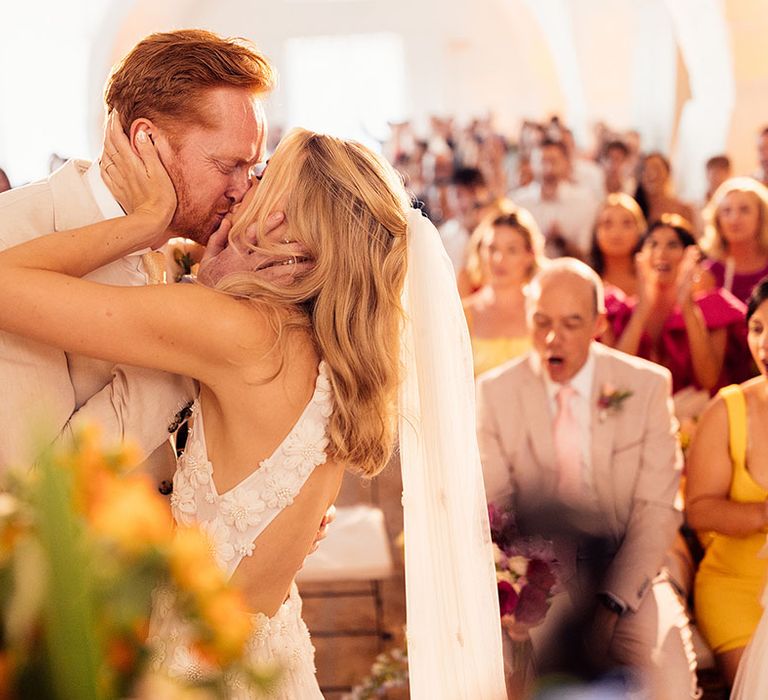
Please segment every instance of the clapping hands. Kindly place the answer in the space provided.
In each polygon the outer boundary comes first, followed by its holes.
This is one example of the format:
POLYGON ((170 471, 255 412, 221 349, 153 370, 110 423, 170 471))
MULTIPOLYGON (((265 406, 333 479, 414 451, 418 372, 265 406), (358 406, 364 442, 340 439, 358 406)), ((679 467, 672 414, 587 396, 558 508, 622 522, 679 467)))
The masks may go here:
MULTIPOLYGON (((692 302, 695 289, 701 278, 701 271, 700 266, 701 252, 697 246, 693 245, 685 249, 682 259, 678 264, 676 276, 674 280, 674 302, 682 307, 692 302)), ((647 248, 643 248, 635 257, 635 261, 638 280, 638 304, 646 308, 652 308, 659 302, 661 289, 659 282, 660 273, 651 265, 651 251, 647 248)))
POLYGON ((692 303, 694 291, 701 278, 700 263, 701 253, 697 245, 692 245, 686 248, 682 261, 679 266, 676 280, 677 296, 677 303, 681 306, 692 303))
POLYGON ((635 256, 635 263, 638 282, 638 306, 645 308, 652 308, 658 300, 658 273, 653 268, 651 264, 651 254, 649 249, 644 247, 635 256))

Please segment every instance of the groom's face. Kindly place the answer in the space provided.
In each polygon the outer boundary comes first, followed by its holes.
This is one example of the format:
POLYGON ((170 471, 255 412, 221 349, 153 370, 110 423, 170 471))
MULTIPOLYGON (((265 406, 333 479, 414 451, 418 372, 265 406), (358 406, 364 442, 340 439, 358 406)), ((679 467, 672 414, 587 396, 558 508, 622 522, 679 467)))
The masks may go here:
POLYGON ((242 200, 250 185, 250 169, 262 159, 266 134, 266 125, 262 110, 247 91, 234 88, 214 88, 208 94, 207 115, 212 128, 197 126, 181 128, 162 144, 158 144, 163 160, 176 189, 178 206, 170 227, 175 235, 186 237, 204 245, 232 207, 242 200))

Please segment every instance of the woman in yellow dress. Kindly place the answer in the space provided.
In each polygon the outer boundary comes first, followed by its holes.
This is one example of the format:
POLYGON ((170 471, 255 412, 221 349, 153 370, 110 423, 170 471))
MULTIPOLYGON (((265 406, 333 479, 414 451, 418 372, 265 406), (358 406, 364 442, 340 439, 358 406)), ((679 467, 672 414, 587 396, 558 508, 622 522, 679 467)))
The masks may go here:
POLYGON ((525 314, 525 287, 542 264, 543 258, 543 238, 531 214, 526 210, 516 206, 507 200, 501 200, 481 222, 470 238, 467 267, 469 274, 481 287, 463 302, 470 332, 476 376, 527 352, 531 345, 525 314))
POLYGON ((752 636, 763 612, 760 599, 765 583, 768 560, 757 556, 765 543, 768 529, 768 432, 763 428, 768 422, 768 276, 756 286, 749 303, 747 315, 749 348, 761 374, 747 382, 724 387, 712 401, 702 415, 689 454, 686 490, 687 516, 689 524, 706 539, 706 552, 695 578, 694 601, 697 625, 715 654, 726 680, 732 685, 743 650, 752 636))

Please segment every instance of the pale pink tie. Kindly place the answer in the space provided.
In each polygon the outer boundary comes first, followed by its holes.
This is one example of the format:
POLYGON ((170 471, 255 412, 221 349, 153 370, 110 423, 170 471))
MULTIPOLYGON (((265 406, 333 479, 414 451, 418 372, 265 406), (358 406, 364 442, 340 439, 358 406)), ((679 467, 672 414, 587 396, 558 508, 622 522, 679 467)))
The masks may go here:
POLYGON ((582 495, 581 444, 581 438, 579 426, 571 404, 572 397, 576 395, 577 391, 567 384, 561 387, 557 395, 558 409, 554 424, 554 435, 555 449, 559 467, 559 477, 558 490, 560 498, 564 501, 571 503, 579 500, 582 495))

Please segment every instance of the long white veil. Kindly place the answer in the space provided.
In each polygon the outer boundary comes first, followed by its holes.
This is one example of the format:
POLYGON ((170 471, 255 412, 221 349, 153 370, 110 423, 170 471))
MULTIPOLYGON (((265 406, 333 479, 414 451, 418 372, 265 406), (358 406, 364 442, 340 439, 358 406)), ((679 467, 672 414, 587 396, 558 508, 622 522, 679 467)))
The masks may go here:
POLYGON ((403 359, 406 375, 400 395, 400 447, 403 483, 408 653, 411 697, 415 700, 499 700, 506 697, 503 669, 500 618, 484 488, 475 431, 474 381, 469 337, 452 267, 435 227, 416 209, 408 217, 408 270, 402 299, 406 317, 403 344, 403 359))

